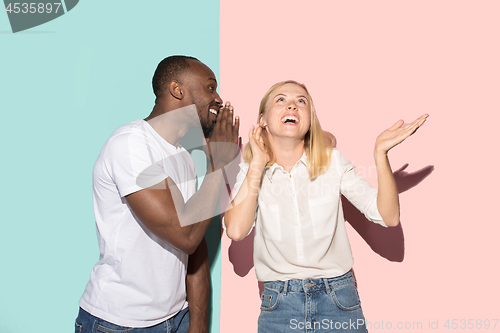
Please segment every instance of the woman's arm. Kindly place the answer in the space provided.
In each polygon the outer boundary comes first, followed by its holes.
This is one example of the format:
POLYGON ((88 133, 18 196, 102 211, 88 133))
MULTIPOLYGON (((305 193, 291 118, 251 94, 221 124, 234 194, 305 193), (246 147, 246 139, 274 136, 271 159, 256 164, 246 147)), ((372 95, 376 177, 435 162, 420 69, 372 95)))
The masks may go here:
POLYGON ((233 240, 242 240, 250 231, 254 222, 257 203, 262 174, 266 165, 269 160, 269 156, 266 151, 261 135, 263 129, 258 125, 251 128, 249 134, 249 143, 252 149, 252 161, 250 162, 248 171, 246 176, 242 183, 241 187, 232 202, 232 207, 224 214, 224 220, 228 237, 233 240))
POLYGON ((374 155, 377 171, 378 187, 377 204, 379 212, 383 219, 384 223, 388 226, 398 226, 400 217, 398 190, 388 158, 388 151, 392 148, 400 143, 415 132, 425 121, 429 115, 425 114, 408 125, 402 127, 404 121, 400 120, 391 127, 378 136, 375 145, 374 155))

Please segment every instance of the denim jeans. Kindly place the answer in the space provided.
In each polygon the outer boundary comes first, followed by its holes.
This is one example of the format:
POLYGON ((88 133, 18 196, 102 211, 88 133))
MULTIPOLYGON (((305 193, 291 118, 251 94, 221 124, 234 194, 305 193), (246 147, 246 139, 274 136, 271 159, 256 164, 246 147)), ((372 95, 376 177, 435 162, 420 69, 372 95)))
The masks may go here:
POLYGON ((364 316, 361 309, 360 300, 353 275, 351 271, 339 277, 334 278, 279 281, 264 282, 265 288, 261 296, 261 311, 258 321, 258 333, 302 332, 306 333, 347 332, 351 333, 358 332, 367 332, 364 316))
POLYGON ((75 333, 127 333, 131 332, 138 333, 187 333, 189 326, 189 313, 188 308, 181 311, 173 317, 163 322, 151 327, 137 328, 125 327, 116 325, 94 316, 80 308, 78 316, 75 323, 75 333))

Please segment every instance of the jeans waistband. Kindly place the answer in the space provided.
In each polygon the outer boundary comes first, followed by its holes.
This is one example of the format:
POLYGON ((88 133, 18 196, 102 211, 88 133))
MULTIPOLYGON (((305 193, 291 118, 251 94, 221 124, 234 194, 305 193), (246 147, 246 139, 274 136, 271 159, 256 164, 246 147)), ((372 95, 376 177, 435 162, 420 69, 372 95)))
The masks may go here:
POLYGON ((269 281, 264 283, 264 287, 276 290, 281 291, 285 294, 290 291, 302 291, 306 292, 311 291, 316 291, 326 289, 328 293, 336 287, 344 285, 350 283, 354 283, 355 281, 352 271, 349 271, 343 275, 337 277, 331 278, 321 278, 313 279, 295 280, 295 279, 283 281, 269 281))

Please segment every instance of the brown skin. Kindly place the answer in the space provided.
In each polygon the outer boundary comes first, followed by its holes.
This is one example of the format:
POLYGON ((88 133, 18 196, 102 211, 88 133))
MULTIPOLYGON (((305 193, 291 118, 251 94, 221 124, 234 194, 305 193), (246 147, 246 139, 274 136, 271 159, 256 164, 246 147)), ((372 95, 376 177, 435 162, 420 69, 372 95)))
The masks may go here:
MULTIPOLYGON (((190 65, 189 72, 185 74, 181 77, 168 83, 163 95, 157 99, 150 115, 143 120, 147 121, 171 111, 193 104, 195 104, 197 109, 200 123, 204 126, 208 126, 212 128, 215 121, 215 116, 209 113, 209 106, 215 104, 222 105, 222 100, 216 91, 217 85, 217 81, 213 72, 204 64, 198 61, 192 60, 187 60, 190 65)), ((187 133, 190 124, 186 123, 178 124, 171 130, 173 139, 165 138, 169 143, 176 145, 185 134, 184 129, 187 133)))
POLYGON ((208 333, 207 316, 207 307, 209 299, 210 281, 210 270, 209 266, 207 245, 204 238, 195 252, 189 256, 188 270, 186 279, 187 299, 189 304, 190 322, 188 333, 194 332, 201 333, 208 333))
MULTIPOLYGON (((127 203, 140 222, 157 236, 190 255, 186 284, 190 313, 190 333, 208 331, 206 314, 210 284, 208 257, 206 243, 200 245, 211 222, 211 217, 199 222, 182 227, 179 221, 181 215, 183 221, 190 221, 208 211, 215 212, 224 183, 222 172, 218 169, 223 167, 236 156, 238 147, 239 118, 233 121, 233 107, 228 103, 220 110, 209 142, 232 142, 231 148, 213 145, 210 158, 215 171, 207 174, 199 190, 185 204, 181 193, 173 181, 169 178, 147 189, 144 189, 126 196, 127 203)), ((215 104, 222 104, 222 100, 216 91, 217 82, 214 74, 207 66, 198 61, 188 60, 190 64, 189 71, 179 79, 166 84, 164 94, 156 100, 152 113, 145 119, 147 121, 179 108, 195 104, 202 127, 211 127, 216 119, 214 115, 209 112, 209 108, 215 104)), ((162 128, 162 133, 167 133, 164 139, 175 146, 193 124, 187 119, 171 125, 171 128, 162 128)))

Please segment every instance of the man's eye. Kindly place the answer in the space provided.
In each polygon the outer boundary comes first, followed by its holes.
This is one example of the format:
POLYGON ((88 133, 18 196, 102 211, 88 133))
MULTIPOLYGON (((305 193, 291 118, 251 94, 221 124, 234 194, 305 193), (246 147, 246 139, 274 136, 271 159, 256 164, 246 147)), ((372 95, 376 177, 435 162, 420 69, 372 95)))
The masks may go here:
POLYGON ((216 89, 212 86, 209 86, 209 88, 212 92, 213 91, 216 89))

